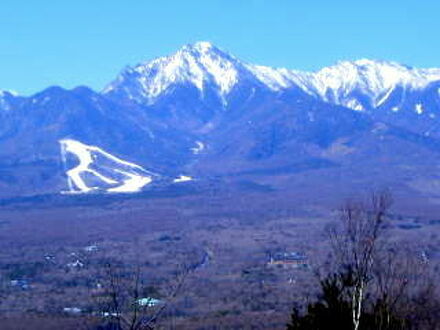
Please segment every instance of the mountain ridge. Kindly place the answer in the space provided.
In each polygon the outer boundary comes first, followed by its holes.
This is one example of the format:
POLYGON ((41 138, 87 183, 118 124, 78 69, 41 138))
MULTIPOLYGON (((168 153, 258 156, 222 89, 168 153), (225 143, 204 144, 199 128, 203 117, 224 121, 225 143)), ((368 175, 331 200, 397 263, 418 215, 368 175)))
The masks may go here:
POLYGON ((299 88, 310 95, 320 98, 324 101, 360 111, 379 107, 384 104, 393 90, 399 87, 413 91, 417 91, 426 88, 429 84, 440 80, 440 69, 435 68, 425 69, 418 69, 390 61, 362 59, 353 61, 341 61, 334 65, 312 72, 303 71, 249 64, 207 42, 199 42, 192 45, 186 45, 170 56, 160 57, 125 70, 103 90, 102 94, 112 94, 119 89, 123 89, 127 98, 136 100, 142 103, 151 104, 171 87, 178 84, 190 83, 202 93, 206 85, 217 87, 219 96, 224 99, 240 81, 251 80, 253 85, 261 85, 274 92, 285 91, 294 88, 299 88), (352 93, 359 93, 363 96, 371 98, 369 107, 352 93), (135 80, 124 84, 128 76, 135 80), (137 84, 136 88, 130 88, 132 84, 137 84), (131 76, 135 72, 137 77, 131 76))
MULTIPOLYGON (((271 186, 271 192, 280 189, 298 189, 287 182, 302 178, 302 172, 307 173, 307 184, 347 185, 351 187, 358 181, 368 184, 371 180, 398 183, 409 180, 403 191, 413 190, 412 178, 435 180, 440 153, 440 81, 436 81, 437 69, 426 70, 385 62, 366 60, 346 61, 312 74, 248 64, 208 43, 185 46, 175 54, 143 63, 138 69, 128 68, 100 94, 83 85, 70 90, 59 87, 50 87, 30 97, 15 96, 4 92, 6 106, 0 112, 0 197, 58 192, 68 190, 69 176, 60 155, 59 141, 72 140, 104 150, 119 159, 126 159, 163 178, 196 178, 195 186, 216 177, 238 187, 241 178, 271 186), (321 72, 328 86, 324 87, 312 79, 321 72), (344 178, 343 173, 359 173, 363 177, 344 178)), ((79 173, 86 187, 95 187, 97 183, 86 169, 79 173)), ((106 169, 119 183, 124 181, 115 174, 121 170, 116 163, 115 168, 106 169)), ((90 164, 92 168, 102 169, 101 164, 90 164)), ((106 191, 105 184, 100 184, 101 190, 106 191)), ((163 184, 173 183, 170 179, 163 184)))

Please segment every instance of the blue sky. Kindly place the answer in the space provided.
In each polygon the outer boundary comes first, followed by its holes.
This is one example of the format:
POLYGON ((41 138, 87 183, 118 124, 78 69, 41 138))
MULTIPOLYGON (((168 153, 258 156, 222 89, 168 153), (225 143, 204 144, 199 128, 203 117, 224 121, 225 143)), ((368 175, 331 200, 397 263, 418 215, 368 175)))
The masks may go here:
POLYGON ((59 85, 68 88, 78 85, 87 85, 97 90, 113 79, 123 67, 156 57, 172 53, 184 44, 202 40, 211 41, 218 46, 249 62, 292 69, 313 70, 333 64, 339 60, 369 58, 392 60, 420 67, 440 67, 440 51, 438 30, 440 32, 440 1, 434 0, 415 1, 401 0, 340 1, 335 0, 152 0, 2 0, 0 10, 0 89, 11 89, 27 96, 51 85, 59 85))

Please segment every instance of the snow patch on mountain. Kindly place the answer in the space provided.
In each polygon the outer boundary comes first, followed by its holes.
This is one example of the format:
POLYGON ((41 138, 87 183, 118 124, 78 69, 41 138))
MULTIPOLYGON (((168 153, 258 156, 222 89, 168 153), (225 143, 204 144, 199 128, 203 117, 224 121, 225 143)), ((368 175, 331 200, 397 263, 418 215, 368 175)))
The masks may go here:
POLYGON ((291 87, 293 82, 292 73, 287 70, 283 69, 275 69, 270 67, 258 65, 253 65, 247 64, 246 67, 259 81, 265 85, 270 89, 274 91, 277 91, 291 87))
POLYGON ((192 181, 193 179, 192 177, 183 175, 180 175, 179 177, 173 180, 174 183, 178 183, 192 181))
POLYGON ((365 110, 363 105, 356 99, 350 99, 346 101, 346 106, 352 109, 357 111, 361 111, 365 110))
POLYGON ((394 89, 395 88, 390 88, 389 90, 384 93, 386 94, 384 94, 377 100, 376 107, 378 107, 385 103, 387 101, 394 89))
POLYGON ((192 153, 196 155, 201 153, 205 148, 205 144, 204 143, 200 141, 197 141, 195 142, 196 146, 192 148, 191 149, 192 153))
POLYGON ((66 193, 87 193, 95 191, 103 191, 113 193, 129 193, 141 191, 143 187, 151 183, 155 174, 146 170, 142 167, 136 164, 126 161, 114 156, 98 147, 82 143, 72 139, 64 139, 59 141, 61 149, 62 160, 67 168, 68 162, 67 158, 70 154, 74 156, 78 163, 74 167, 67 170, 66 173, 69 189, 66 193))

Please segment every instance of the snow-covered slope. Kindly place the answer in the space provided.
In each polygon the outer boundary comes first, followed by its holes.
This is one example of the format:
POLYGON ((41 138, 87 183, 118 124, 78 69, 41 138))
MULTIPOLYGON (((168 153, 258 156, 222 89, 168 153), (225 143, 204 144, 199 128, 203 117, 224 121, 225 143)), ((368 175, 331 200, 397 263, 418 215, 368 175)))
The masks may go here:
POLYGON ((414 91, 421 90, 432 82, 440 80, 440 69, 416 69, 393 62, 377 61, 364 59, 352 62, 348 61, 341 62, 334 66, 325 68, 315 73, 303 73, 303 89, 310 94, 318 96, 325 101, 345 106, 357 110, 363 110, 366 108, 377 108, 386 102, 388 98, 395 89, 399 87, 406 91, 414 91))
POLYGON ((64 139, 59 141, 61 149, 61 153, 62 159, 66 167, 66 172, 69 189, 67 193, 86 193, 94 191, 102 191, 114 193, 125 193, 138 192, 145 186, 151 183, 157 175, 144 169, 143 167, 116 157, 95 146, 87 145, 75 140, 69 139, 64 139), (75 156, 77 160, 77 165, 67 170, 69 163, 68 158, 69 154, 75 156))
MULTIPOLYGON (((347 107, 356 110, 369 110, 377 108, 384 104, 391 95, 397 88, 402 88, 406 93, 421 90, 428 86, 431 82, 440 81, 440 69, 416 69, 393 62, 377 61, 365 59, 354 61, 345 61, 315 72, 306 72, 284 69, 277 69, 265 66, 249 64, 241 61, 232 55, 214 46, 208 42, 199 42, 192 45, 186 45, 175 54, 167 57, 162 57, 124 70, 117 78, 104 89, 103 93, 109 95, 116 95, 120 98, 124 98, 145 104, 153 104, 162 96, 166 95, 174 86, 181 85, 192 86, 199 90, 202 98, 207 89, 214 90, 226 103, 232 90, 244 82, 249 86, 257 86, 273 92, 287 91, 293 88, 299 88, 308 94, 316 97, 323 101, 347 107)), ((405 99, 399 102, 404 103, 405 99)))
MULTIPOLYGON (((65 174, 67 178, 68 190, 62 192, 68 194, 97 192, 118 193, 133 193, 142 191, 143 188, 162 176, 149 171, 138 165, 119 158, 111 154, 96 146, 88 145, 76 140, 70 139, 63 139, 59 141, 61 152, 61 156, 65 169, 65 174)), ((169 178, 170 183, 179 183, 193 181, 192 177, 185 175, 181 175, 173 179, 169 178)))
POLYGON ((146 104, 153 104, 156 100, 165 95, 175 86, 182 85, 195 87, 203 98, 207 90, 214 91, 223 101, 227 100, 235 86, 246 83, 250 86, 265 88, 275 92, 292 87, 296 81, 300 81, 302 77, 301 73, 284 69, 274 69, 269 67, 247 64, 229 53, 218 48, 208 42, 198 42, 191 45, 186 45, 173 55, 155 59, 150 62, 143 63, 136 66, 127 68, 111 83, 101 93, 108 95, 115 95, 146 104))
POLYGON ((193 45, 186 45, 175 54, 167 57, 157 58, 150 62, 145 63, 125 69, 118 78, 104 89, 103 93, 108 94, 121 89, 125 96, 138 102, 151 104, 160 96, 167 92, 170 87, 177 84, 189 84, 195 87, 202 93, 207 86, 216 88, 220 96, 224 97, 228 94, 238 81, 240 74, 244 69, 241 63, 236 58, 229 54, 220 50, 207 42, 199 42, 193 45))

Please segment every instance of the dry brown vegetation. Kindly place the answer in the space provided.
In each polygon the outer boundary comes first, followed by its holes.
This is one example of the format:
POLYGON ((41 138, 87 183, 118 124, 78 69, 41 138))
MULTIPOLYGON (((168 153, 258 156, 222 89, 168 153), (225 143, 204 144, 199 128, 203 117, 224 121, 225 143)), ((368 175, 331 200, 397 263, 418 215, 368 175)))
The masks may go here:
MULTIPOLYGON (((234 195, 185 196, 170 198, 137 198, 85 205, 62 205, 48 209, 38 205, 15 204, 4 206, 1 211, 0 250, 0 265, 1 287, 0 314, 2 329, 14 329, 15 320, 23 319, 41 329, 50 329, 52 324, 61 324, 65 328, 90 328, 102 323, 102 307, 97 300, 103 287, 108 288, 105 275, 106 265, 111 264, 127 283, 131 283, 138 265, 141 267, 142 283, 138 294, 168 301, 172 285, 180 266, 197 263, 207 257, 205 261, 187 276, 180 292, 169 303, 157 323, 157 327, 186 329, 201 328, 260 328, 283 329, 287 323, 292 305, 304 305, 313 300, 319 289, 319 279, 316 275, 317 266, 328 258, 329 246, 323 229, 337 218, 329 209, 315 205, 298 205, 265 193, 260 194, 234 195), (271 267, 267 264, 272 253, 294 251, 306 254, 310 268, 271 267), (10 280, 25 279, 30 287, 25 289, 11 285, 10 280), (81 308, 81 313, 67 313, 62 310, 66 308, 81 308), (84 265, 79 267, 66 266, 77 259, 84 265), (85 249, 95 244, 98 249, 91 251, 85 249)), ((437 259, 440 243, 437 234, 440 228, 433 217, 415 217, 393 213, 388 231, 392 242, 413 241, 418 251, 426 251, 433 262, 437 259), (402 224, 421 225, 413 229, 401 228, 402 224)))

